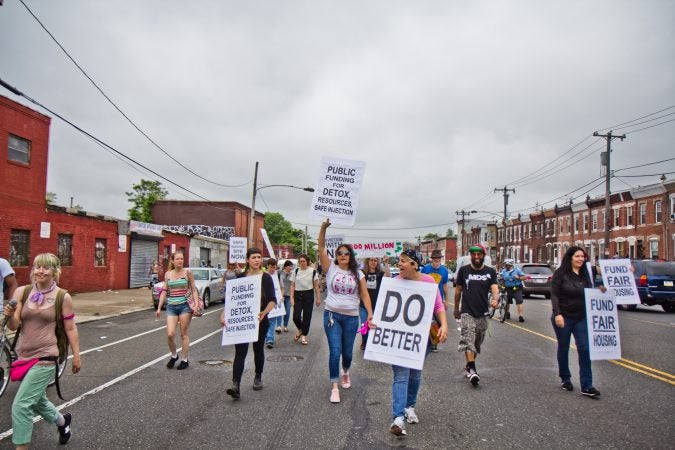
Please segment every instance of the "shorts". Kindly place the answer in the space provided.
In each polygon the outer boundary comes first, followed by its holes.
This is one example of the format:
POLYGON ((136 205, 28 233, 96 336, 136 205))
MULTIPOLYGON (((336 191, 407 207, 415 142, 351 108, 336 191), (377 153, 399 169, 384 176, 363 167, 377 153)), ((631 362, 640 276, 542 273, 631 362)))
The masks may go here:
POLYGON ((519 305, 523 303, 523 298, 522 287, 518 287, 518 288, 514 290, 513 287, 506 287, 507 299, 508 303, 512 305, 514 298, 516 304, 519 305))
POLYGON ((487 321, 486 317, 482 317, 476 318, 467 313, 463 313, 460 318, 461 324, 460 340, 459 342, 458 351, 463 352, 468 352, 470 351, 477 354, 480 353, 481 346, 485 338, 487 327, 487 321))
POLYGON ((183 314, 192 314, 192 311, 189 306, 187 302, 172 304, 167 304, 166 311, 168 316, 179 316, 183 314))

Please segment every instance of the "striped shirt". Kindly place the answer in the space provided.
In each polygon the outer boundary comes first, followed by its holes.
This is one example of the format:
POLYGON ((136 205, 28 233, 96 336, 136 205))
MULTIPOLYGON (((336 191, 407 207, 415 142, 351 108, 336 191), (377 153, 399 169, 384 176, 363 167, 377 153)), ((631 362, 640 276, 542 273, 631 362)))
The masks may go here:
POLYGON ((187 302, 186 296, 188 289, 188 282, 187 278, 181 278, 174 280, 168 280, 167 283, 168 290, 167 301, 168 304, 179 304, 187 302))

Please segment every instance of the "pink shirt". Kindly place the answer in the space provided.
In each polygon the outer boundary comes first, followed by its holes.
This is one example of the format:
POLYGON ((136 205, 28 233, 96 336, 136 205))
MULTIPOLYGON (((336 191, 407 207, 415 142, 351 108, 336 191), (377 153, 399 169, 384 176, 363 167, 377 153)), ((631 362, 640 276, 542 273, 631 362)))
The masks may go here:
MULTIPOLYGON (((435 299, 434 308, 433 312, 436 313, 445 310, 444 304, 439 290, 436 291, 437 294, 435 299)), ((419 281, 437 284, 436 280, 429 275, 425 274, 422 274, 422 278, 419 281)), ((395 278, 404 279, 400 274, 395 278)))

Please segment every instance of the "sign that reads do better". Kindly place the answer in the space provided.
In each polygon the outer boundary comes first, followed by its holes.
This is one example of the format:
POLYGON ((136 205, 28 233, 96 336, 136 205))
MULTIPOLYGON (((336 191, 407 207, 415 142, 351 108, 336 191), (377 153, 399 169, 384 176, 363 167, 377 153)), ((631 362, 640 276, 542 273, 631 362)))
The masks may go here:
POLYGON ((598 289, 585 289, 586 311, 586 315, 589 339, 590 360, 598 360, 621 359, 621 352, 620 337, 618 323, 617 304, 613 294, 608 293, 603 293, 598 289))
POLYGON ((229 263, 246 263, 247 238, 243 237, 230 237, 229 242, 229 263))
POLYGON ((373 316, 373 322, 377 325, 377 329, 371 329, 369 333, 364 358, 389 364, 422 370, 428 341, 429 333, 438 287, 436 283, 431 283, 390 278, 384 277, 382 282, 373 316))
POLYGON ((261 288, 261 275, 257 275, 246 277, 238 278, 227 281, 226 285, 224 315, 226 326, 223 328, 222 345, 230 345, 241 343, 254 342, 258 340, 258 332, 259 322, 258 317, 260 310, 261 288))
POLYGON ((316 184, 310 214, 310 219, 319 219, 330 218, 333 223, 349 226, 353 226, 358 205, 359 193, 365 168, 365 162, 327 157, 323 157, 321 163, 321 172, 316 184))
POLYGON ((633 272, 631 269, 631 264, 629 259, 604 259, 599 260, 604 286, 615 295, 617 304, 641 304, 633 272))

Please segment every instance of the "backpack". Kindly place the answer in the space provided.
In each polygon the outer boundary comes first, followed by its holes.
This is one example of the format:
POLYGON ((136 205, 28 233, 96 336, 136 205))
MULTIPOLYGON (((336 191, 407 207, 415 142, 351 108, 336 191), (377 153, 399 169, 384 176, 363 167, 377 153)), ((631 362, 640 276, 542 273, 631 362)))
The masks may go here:
MULTIPOLYGON (((313 281, 316 276, 316 269, 313 270, 312 279, 312 283, 313 281)), ((297 279, 297 276, 299 268, 296 268, 295 271, 295 275, 297 279)))

